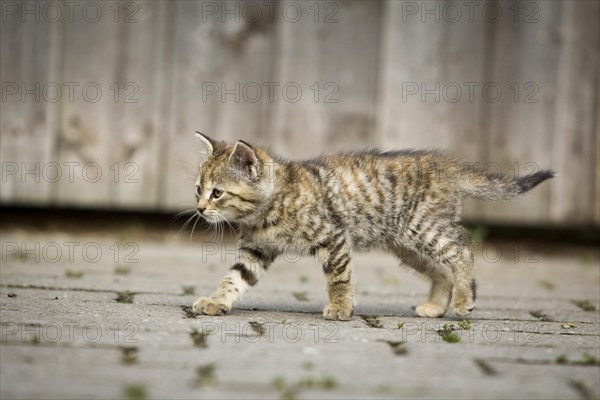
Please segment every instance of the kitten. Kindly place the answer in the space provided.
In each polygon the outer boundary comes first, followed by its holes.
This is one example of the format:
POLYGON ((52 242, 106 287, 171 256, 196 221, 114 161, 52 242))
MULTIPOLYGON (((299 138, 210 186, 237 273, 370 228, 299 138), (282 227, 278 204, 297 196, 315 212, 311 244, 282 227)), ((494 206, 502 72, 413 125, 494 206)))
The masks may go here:
POLYGON ((428 300, 416 308, 416 313, 423 317, 440 317, 444 315, 451 300, 454 313, 461 317, 468 315, 475 306, 475 284, 469 236, 460 223, 462 197, 469 196, 484 199, 509 199, 529 190, 555 174, 551 171, 540 171, 521 178, 486 174, 474 168, 467 168, 440 153, 431 151, 369 151, 324 155, 315 159, 297 162, 285 161, 264 149, 239 141, 232 145, 217 141, 199 133, 197 137, 206 150, 206 159, 200 167, 196 183, 197 213, 210 223, 235 222, 239 228, 239 259, 225 276, 211 297, 198 299, 193 306, 194 312, 211 315, 221 314, 230 310, 234 302, 250 287, 255 285, 286 246, 293 245, 304 253, 320 257, 326 277, 329 300, 323 311, 324 318, 332 320, 349 320, 354 309, 351 269, 352 252, 377 248, 386 250, 431 280, 432 284, 428 300))

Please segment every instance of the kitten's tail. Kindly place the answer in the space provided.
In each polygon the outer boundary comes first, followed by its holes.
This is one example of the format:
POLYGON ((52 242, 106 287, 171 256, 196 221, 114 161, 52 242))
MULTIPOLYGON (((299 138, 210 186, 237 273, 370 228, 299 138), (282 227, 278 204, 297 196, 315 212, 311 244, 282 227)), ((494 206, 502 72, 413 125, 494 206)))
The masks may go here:
POLYGON ((510 199, 530 190, 542 182, 555 176, 554 172, 550 170, 542 170, 522 177, 517 178, 501 175, 489 174, 479 171, 472 171, 462 176, 459 183, 461 191, 466 195, 481 199, 495 200, 506 199, 510 199))

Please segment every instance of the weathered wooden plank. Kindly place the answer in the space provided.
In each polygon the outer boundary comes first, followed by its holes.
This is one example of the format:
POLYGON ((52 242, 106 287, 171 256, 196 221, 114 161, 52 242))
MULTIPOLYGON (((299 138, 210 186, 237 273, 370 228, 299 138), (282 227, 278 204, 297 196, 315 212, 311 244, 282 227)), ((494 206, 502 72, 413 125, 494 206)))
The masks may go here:
POLYGON ((471 22, 465 15, 453 22, 454 17, 444 18, 441 9, 439 19, 433 14, 423 16, 425 4, 418 4, 415 15, 403 2, 386 2, 382 64, 381 93, 379 133, 385 143, 392 146, 422 148, 435 147, 458 151, 462 156, 475 160, 479 157, 480 125, 482 101, 480 88, 484 75, 484 67, 486 22, 476 14, 471 22))
POLYGON ((280 84, 274 104, 270 128, 273 146, 283 155, 294 158, 313 157, 324 151, 372 147, 378 144, 373 134, 377 81, 378 47, 382 4, 376 2, 342 1, 336 2, 282 2, 282 9, 287 12, 279 14, 277 39, 276 81, 280 84), (302 17, 293 18, 296 14, 302 17))
POLYGON ((560 54, 557 87, 555 128, 553 141, 552 166, 560 174, 551 187, 551 200, 548 221, 583 225, 591 223, 594 217, 598 217, 598 208, 595 203, 596 188, 600 177, 593 167, 598 157, 597 125, 598 111, 598 56, 600 45, 600 29, 598 23, 600 16, 599 2, 565 2, 563 19, 561 29, 564 46, 560 54))
MULTIPOLYGON (((506 18, 500 18, 495 25, 495 38, 490 79, 494 86, 502 90, 502 94, 491 87, 488 95, 491 100, 487 103, 489 117, 486 144, 486 158, 489 172, 500 171, 505 174, 523 176, 534 171, 552 167, 553 140, 555 128, 554 118, 559 94, 557 86, 559 55, 564 47, 561 25, 562 15, 566 2, 530 2, 536 12, 529 23, 522 14, 517 20, 511 14, 506 18)), ((547 221, 552 187, 555 181, 542 185, 526 195, 507 202, 491 202, 483 204, 486 221, 536 223, 547 221)))
MULTIPOLYGON (((594 205, 594 221, 595 225, 600 225, 600 112, 596 110, 597 121, 596 122, 596 135, 595 142, 596 156, 595 173, 596 191, 594 205)), ((597 91, 597 100, 596 104, 600 106, 600 89, 598 89, 598 85, 600 85, 600 51, 596 56, 597 63, 599 64, 597 70, 597 85, 596 83, 597 91)))
POLYGON ((115 203, 111 193, 111 182, 115 181, 111 165, 111 155, 115 150, 112 138, 112 124, 114 101, 114 88, 119 41, 118 32, 110 7, 114 4, 91 2, 89 7, 93 10, 85 14, 75 13, 73 21, 64 24, 65 40, 64 39, 65 52, 63 62, 63 80, 74 85, 72 101, 64 99, 61 105, 60 126, 57 147, 57 157, 60 164, 68 166, 73 179, 62 179, 54 187, 53 197, 58 204, 80 206, 108 207, 115 203))
POLYGON ((112 150, 109 156, 109 161, 111 176, 111 201, 115 206, 123 208, 145 208, 156 209, 159 201, 159 185, 161 177, 160 153, 167 150, 160 145, 164 135, 161 108, 167 96, 164 81, 169 79, 170 72, 165 68, 169 55, 169 37, 166 30, 172 28, 172 21, 169 17, 168 2, 121 3, 119 11, 121 16, 119 22, 115 27, 118 31, 119 45, 116 61, 116 72, 115 81, 118 86, 112 93, 114 97, 111 112, 111 134, 112 150))
POLYGON ((595 112, 596 116, 596 126, 595 147, 596 151, 595 166, 595 188, 596 186, 594 205, 594 224, 598 226, 600 223, 600 110, 597 110, 600 106, 600 51, 596 51, 595 57, 597 66, 596 71, 596 108, 595 112))
POLYGON ((2 168, 2 181, 0 187, 0 200, 4 203, 14 203, 18 201, 16 194, 20 178, 18 137, 24 133, 24 117, 20 113, 22 106, 19 90, 22 79, 21 62, 22 43, 25 27, 19 20, 13 19, 0 24, 0 82, 2 82, 2 112, 0 112, 0 160, 2 168), (9 90, 10 82, 14 82, 13 87, 9 90), (11 92, 16 93, 9 96, 11 92))
POLYGON ((15 14, 9 13, 3 16, 7 21, 2 23, 1 61, 2 103, 1 123, 2 147, 0 158, 2 165, 2 190, 0 196, 0 201, 4 202, 43 205, 49 202, 51 185, 56 181, 61 179, 61 170, 53 158, 54 143, 58 105, 64 95, 64 87, 61 87, 59 65, 61 55, 60 46, 61 31, 59 21, 38 16, 38 23, 35 14, 29 15, 23 20, 19 11, 26 3, 13 3, 15 14))
POLYGON ((268 94, 264 84, 270 81, 270 75, 273 32, 267 10, 262 10, 260 19, 248 10, 243 11, 244 2, 225 2, 211 3, 216 9, 206 9, 207 4, 199 2, 177 2, 175 12, 175 29, 172 71, 171 116, 169 128, 168 153, 164 166, 166 172, 161 206, 167 209, 177 209, 193 206, 193 187, 195 168, 200 159, 200 150, 194 137, 194 131, 198 130, 217 139, 232 141, 243 138, 247 140, 264 136, 264 120, 269 104, 268 94), (256 87, 263 92, 257 97, 256 87))

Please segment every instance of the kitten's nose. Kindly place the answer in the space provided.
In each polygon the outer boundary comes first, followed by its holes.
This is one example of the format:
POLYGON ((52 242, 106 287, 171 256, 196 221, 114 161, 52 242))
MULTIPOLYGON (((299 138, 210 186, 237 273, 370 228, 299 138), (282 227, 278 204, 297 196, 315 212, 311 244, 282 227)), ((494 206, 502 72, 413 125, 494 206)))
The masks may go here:
POLYGON ((197 210, 200 214, 203 214, 206 208, 202 208, 198 207, 197 210))

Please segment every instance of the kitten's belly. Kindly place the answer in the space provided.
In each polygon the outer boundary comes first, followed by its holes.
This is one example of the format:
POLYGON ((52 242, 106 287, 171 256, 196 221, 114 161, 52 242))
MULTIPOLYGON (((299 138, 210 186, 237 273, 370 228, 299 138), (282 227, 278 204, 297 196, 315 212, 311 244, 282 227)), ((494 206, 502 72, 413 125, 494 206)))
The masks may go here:
POLYGON ((348 230, 352 243, 353 249, 359 251, 366 251, 378 248, 388 248, 391 242, 396 242, 400 236, 401 225, 393 216, 389 216, 375 212, 370 212, 365 214, 356 214, 348 218, 348 230))
POLYGON ((386 248, 390 242, 389 234, 386 229, 382 229, 379 227, 361 227, 361 228, 352 230, 350 238, 351 238, 352 248, 357 251, 364 252, 378 248, 386 248))

